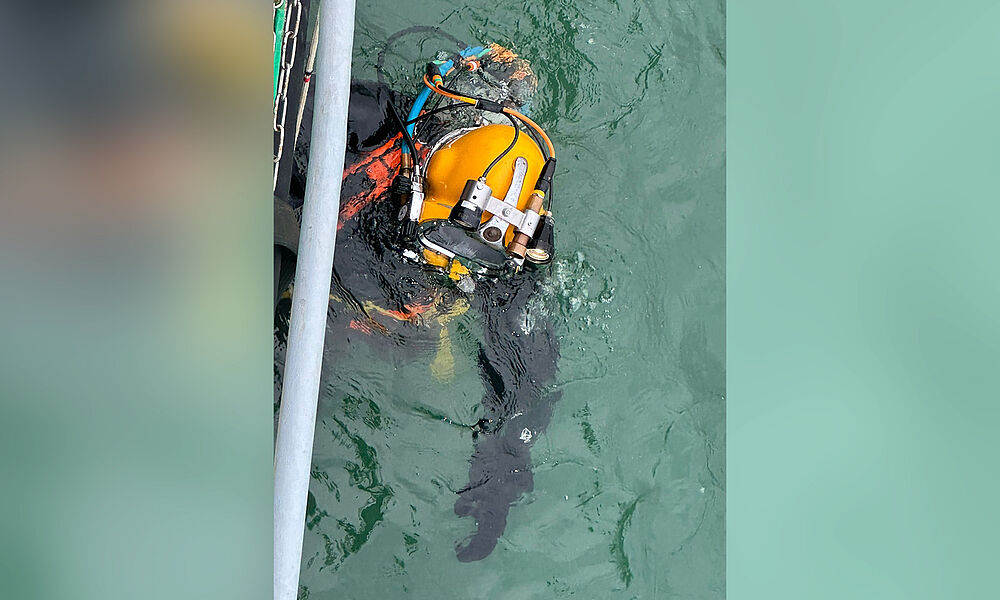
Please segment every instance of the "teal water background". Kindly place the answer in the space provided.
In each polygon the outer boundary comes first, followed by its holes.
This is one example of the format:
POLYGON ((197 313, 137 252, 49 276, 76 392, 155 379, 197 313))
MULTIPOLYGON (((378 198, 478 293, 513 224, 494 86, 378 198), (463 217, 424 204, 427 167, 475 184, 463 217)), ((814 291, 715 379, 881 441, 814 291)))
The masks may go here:
MULTIPOLYGON (((431 347, 424 359, 395 358, 359 345, 348 359, 324 365, 301 583, 308 598, 723 598, 725 591, 725 8, 722 2, 654 2, 406 3, 385 1, 358 3, 353 77, 375 79, 375 58, 389 34, 414 24, 435 25, 468 42, 500 42, 531 61, 540 81, 531 116, 549 132, 560 160, 556 178, 557 253, 544 309, 556 323, 562 347, 557 386, 563 392, 549 426, 533 450, 534 489, 511 509, 505 533, 493 553, 483 561, 463 565, 454 556, 454 545, 473 531, 473 521, 453 515, 455 492, 467 482, 472 433, 458 424, 476 422, 482 391, 472 349, 455 340, 455 379, 443 386, 430 375, 431 347)), ((387 79, 396 89, 417 91, 422 64, 449 42, 419 34, 398 42, 387 55, 387 79)), ((474 329, 476 316, 468 312, 457 321, 474 329)))

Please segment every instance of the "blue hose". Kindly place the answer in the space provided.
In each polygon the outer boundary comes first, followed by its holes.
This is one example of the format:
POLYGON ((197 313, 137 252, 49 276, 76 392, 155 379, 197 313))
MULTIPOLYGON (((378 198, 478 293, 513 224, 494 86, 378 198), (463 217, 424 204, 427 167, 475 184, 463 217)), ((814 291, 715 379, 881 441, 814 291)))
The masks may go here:
MULTIPOLYGON (((433 91, 425 86, 415 100, 406 120, 410 121, 414 119, 419 115, 431 94, 433 91)), ((460 52, 459 55, 464 58, 470 56, 484 54, 487 49, 479 45, 474 47, 468 47, 460 52)), ((440 74, 445 74, 452 68, 454 64, 452 60, 448 60, 436 66, 440 74)), ((414 134, 416 123, 411 123, 405 126, 410 137, 414 134)), ((405 144, 401 148, 402 154, 409 154, 409 147, 405 144)))

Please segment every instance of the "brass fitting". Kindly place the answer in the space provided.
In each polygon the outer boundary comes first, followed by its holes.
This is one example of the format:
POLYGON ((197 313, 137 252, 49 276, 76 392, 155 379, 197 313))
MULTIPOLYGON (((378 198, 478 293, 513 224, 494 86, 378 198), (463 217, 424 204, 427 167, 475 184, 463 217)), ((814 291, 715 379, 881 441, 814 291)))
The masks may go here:
MULTIPOLYGON (((527 245, 531 240, 530 236, 522 232, 516 231, 507 247, 507 253, 523 260, 527 249, 527 245)), ((530 211, 541 214, 544 197, 544 193, 541 190, 535 189, 529 198, 525 208, 525 212, 530 211)))

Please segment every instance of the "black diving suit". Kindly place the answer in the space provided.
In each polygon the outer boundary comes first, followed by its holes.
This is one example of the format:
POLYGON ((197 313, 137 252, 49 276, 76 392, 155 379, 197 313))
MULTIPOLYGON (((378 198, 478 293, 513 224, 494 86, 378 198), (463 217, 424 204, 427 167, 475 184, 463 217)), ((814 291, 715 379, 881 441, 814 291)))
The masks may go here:
MULTIPOLYGON (((530 298, 537 293, 544 271, 528 269, 496 279, 476 279, 473 291, 463 292, 447 275, 403 258, 398 238, 400 205, 391 188, 399 166, 399 128, 387 105, 410 106, 410 100, 375 82, 353 82, 350 102, 347 150, 327 330, 339 332, 327 338, 327 344, 351 343, 366 339, 399 351, 408 337, 433 335, 429 315, 453 314, 460 310, 474 311, 483 323, 483 334, 476 357, 484 389, 482 419, 473 427, 474 447, 467 484, 457 491, 454 509, 459 516, 470 516, 476 521, 476 533, 455 548, 460 561, 475 561, 490 555, 504 531, 510 506, 533 487, 530 450, 549 422, 558 393, 553 390, 559 346, 550 321, 542 315, 528 315, 530 298)), ((285 290, 297 229, 289 214, 304 195, 311 119, 311 101, 303 118, 288 206, 277 206, 275 223, 276 241, 284 253, 285 264, 276 275, 276 294, 285 290)), ((423 127, 420 139, 426 145, 448 130, 440 121, 423 127)), ((286 335, 287 304, 284 317, 279 303, 276 336, 286 335)))

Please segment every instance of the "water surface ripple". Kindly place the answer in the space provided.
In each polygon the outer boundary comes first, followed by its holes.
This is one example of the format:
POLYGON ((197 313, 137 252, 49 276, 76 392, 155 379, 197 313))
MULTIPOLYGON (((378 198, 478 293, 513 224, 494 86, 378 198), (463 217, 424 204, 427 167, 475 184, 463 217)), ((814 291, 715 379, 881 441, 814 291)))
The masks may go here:
MULTIPOLYGON (((511 509, 506 530, 495 551, 483 561, 464 564, 455 559, 454 544, 468 535, 473 524, 454 515, 455 492, 466 483, 472 442, 469 426, 480 418, 482 389, 475 363, 478 323, 471 311, 450 321, 455 377, 443 385, 429 373, 433 350, 396 355, 361 346, 324 368, 302 572, 303 595, 312 599, 423 598, 435 600, 589 598, 724 598, 725 414, 725 248, 725 3, 702 0, 543 0, 519 3, 476 0, 458 5, 442 0, 413 3, 378 0, 358 3, 354 77, 374 79, 375 58, 388 34, 415 24, 437 25, 466 41, 501 42, 531 60, 541 82, 531 115, 548 130, 559 153, 556 194, 558 260, 537 308, 555 320, 562 352, 557 385, 562 394, 549 426, 533 449, 534 489, 511 509)), ((416 90, 423 63, 447 43, 423 34, 394 47, 387 57, 388 79, 397 89, 416 90)))

